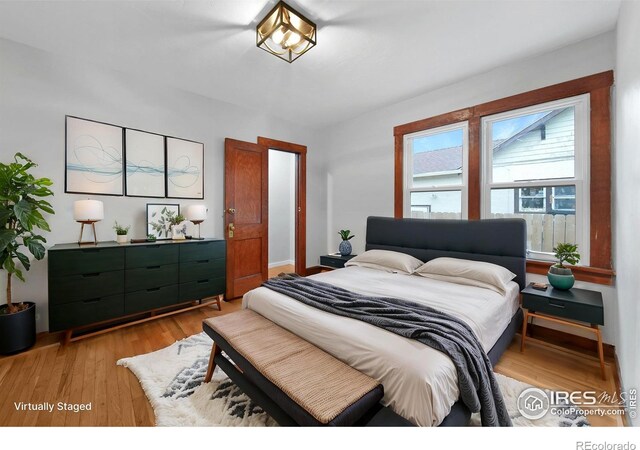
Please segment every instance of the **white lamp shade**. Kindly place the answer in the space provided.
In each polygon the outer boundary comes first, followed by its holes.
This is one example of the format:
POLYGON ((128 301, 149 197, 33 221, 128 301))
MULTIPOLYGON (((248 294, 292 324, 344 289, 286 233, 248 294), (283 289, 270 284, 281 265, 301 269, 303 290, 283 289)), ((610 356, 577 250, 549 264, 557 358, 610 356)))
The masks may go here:
POLYGON ((80 200, 74 202, 74 219, 79 222, 90 222, 99 221, 104 218, 104 211, 103 202, 96 200, 80 200))
POLYGON ((186 210, 186 216, 187 220, 194 222, 199 221, 204 221, 207 216, 207 209, 205 205, 189 205, 186 210))

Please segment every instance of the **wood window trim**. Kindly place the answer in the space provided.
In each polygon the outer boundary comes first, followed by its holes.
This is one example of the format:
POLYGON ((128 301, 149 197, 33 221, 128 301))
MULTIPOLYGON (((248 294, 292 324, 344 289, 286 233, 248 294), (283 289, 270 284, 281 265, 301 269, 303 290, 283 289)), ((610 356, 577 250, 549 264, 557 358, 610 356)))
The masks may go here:
MULTIPOLYGON (((590 259, 591 267, 575 267, 576 279, 601 284, 612 284, 615 273, 612 269, 611 202, 611 90, 614 80, 613 70, 596 74, 534 90, 394 127, 395 168, 394 173, 394 217, 403 218, 403 204, 404 188, 403 175, 404 153, 404 137, 409 134, 463 121, 468 121, 469 128, 468 219, 477 221, 481 216, 481 203, 480 167, 481 155, 480 122, 482 117, 584 94, 590 94, 591 109, 590 114, 590 259)), ((545 273, 551 263, 527 260, 527 269, 528 273, 545 273)))
POLYGON ((257 143, 267 148, 297 154, 296 187, 297 208, 295 222, 296 227, 295 244, 295 267, 296 273, 302 276, 306 276, 306 175, 306 161, 307 147, 303 145, 272 139, 259 136, 257 139, 257 143))

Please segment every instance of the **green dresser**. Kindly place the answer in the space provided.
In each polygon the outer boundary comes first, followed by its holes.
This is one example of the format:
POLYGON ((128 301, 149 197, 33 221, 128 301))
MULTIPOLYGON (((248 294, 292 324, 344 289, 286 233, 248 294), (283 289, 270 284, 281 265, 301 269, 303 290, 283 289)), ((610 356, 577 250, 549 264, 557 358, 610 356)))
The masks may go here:
POLYGON ((224 294, 226 282, 226 242, 222 240, 205 239, 205 240, 168 241, 136 244, 118 244, 114 242, 102 242, 97 245, 59 244, 49 249, 48 258, 49 311, 49 328, 51 332, 85 327, 100 322, 113 321, 122 317, 224 294))

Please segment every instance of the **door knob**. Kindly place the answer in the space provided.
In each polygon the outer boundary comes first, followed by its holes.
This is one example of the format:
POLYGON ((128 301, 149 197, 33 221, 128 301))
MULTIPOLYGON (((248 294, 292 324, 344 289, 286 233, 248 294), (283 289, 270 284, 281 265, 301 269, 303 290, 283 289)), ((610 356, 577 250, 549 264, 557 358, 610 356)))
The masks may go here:
POLYGON ((233 238, 234 236, 234 230, 235 228, 233 223, 229 223, 228 228, 228 236, 229 238, 233 238))
POLYGON ((236 211, 235 208, 229 208, 225 211, 228 213, 233 215, 233 213, 234 215, 236 211))

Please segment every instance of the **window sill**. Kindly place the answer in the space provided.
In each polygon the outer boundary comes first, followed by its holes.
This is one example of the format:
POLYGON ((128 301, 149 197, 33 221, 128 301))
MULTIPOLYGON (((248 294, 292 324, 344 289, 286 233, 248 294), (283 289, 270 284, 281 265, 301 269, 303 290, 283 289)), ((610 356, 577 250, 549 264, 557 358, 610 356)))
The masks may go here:
MULTIPOLYGON (((614 278, 616 277, 614 270, 593 267, 581 266, 573 266, 571 268, 576 280, 599 284, 606 285, 613 285, 614 278)), ((527 273, 546 275, 550 266, 554 263, 535 260, 527 260, 526 265, 527 273)))

